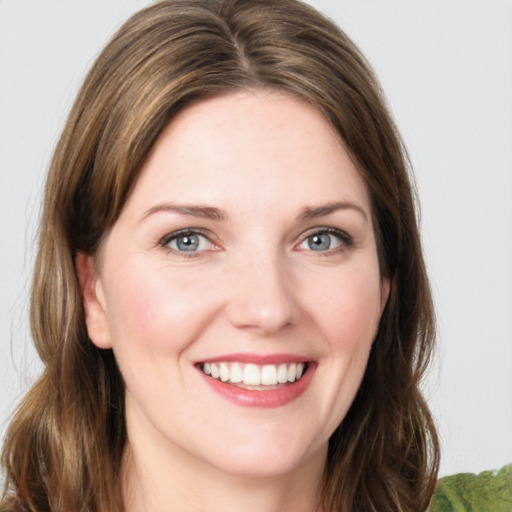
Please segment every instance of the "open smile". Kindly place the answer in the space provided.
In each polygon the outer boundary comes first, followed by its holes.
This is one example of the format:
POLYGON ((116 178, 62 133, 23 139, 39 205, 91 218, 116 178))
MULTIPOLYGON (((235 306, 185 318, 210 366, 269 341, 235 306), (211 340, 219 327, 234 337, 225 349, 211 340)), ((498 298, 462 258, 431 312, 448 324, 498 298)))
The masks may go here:
POLYGON ((318 364, 313 361, 301 361, 290 358, 286 361, 272 362, 257 362, 254 357, 252 362, 245 360, 237 360, 232 357, 226 359, 201 362, 195 365, 207 383, 214 391, 235 404, 252 407, 265 407, 270 408, 282 406, 296 399, 306 391, 310 384, 318 364))
POLYGON ((260 365, 251 363, 224 361, 208 362, 197 365, 204 374, 215 379, 249 389, 265 390, 269 387, 281 387, 300 380, 307 369, 307 363, 299 362, 260 365))

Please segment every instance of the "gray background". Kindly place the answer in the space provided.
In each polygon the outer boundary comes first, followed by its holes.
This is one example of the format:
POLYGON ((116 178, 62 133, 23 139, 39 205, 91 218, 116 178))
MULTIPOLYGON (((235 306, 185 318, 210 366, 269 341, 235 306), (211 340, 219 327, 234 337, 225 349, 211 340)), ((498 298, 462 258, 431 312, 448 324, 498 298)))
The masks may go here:
MULTIPOLYGON (((443 453, 441 474, 497 468, 512 460, 512 2, 508 0, 385 0, 311 0, 312 4, 328 14, 353 38, 374 65, 412 157, 422 204, 422 233, 439 319, 439 351, 424 389, 439 424, 443 453)), ((42 185, 51 153, 75 93, 93 58, 125 18, 150 2, 142 0, 0 0, 0 435, 17 400, 40 370, 27 328, 28 293, 42 185)))

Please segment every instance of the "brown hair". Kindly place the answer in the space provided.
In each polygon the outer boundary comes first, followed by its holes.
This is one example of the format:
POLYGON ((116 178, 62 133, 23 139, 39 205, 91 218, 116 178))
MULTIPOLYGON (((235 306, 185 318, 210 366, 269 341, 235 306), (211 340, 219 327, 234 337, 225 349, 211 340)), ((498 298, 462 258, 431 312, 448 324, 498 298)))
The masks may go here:
POLYGON ((53 511, 118 511, 123 509, 119 488, 119 470, 126 439, 123 383, 111 351, 98 349, 88 339, 74 259, 78 251, 93 255, 120 213, 157 136, 176 113, 194 101, 247 88, 273 88, 301 98, 320 110, 336 129, 367 183, 371 198, 382 274, 391 279, 391 291, 360 389, 348 413, 330 439, 321 503, 326 511, 425 511, 428 507, 437 477, 439 449, 433 421, 418 386, 430 358, 434 340, 433 308, 420 245, 406 154, 377 82, 366 60, 343 32, 314 9, 295 0, 167 0, 140 11, 123 26, 96 60, 80 91, 55 152, 47 182, 32 292, 31 319, 33 338, 45 367, 42 375, 19 406, 7 434, 3 457, 7 480, 2 510, 53 511))

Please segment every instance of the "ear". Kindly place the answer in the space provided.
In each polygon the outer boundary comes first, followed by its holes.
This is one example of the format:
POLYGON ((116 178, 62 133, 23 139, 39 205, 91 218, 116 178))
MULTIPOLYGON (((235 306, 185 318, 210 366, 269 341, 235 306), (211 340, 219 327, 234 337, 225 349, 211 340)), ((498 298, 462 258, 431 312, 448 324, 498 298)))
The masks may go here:
POLYGON ((95 265, 94 257, 82 253, 78 253, 75 261, 79 279, 87 329, 89 337, 98 348, 105 349, 112 348, 110 332, 108 324, 106 304, 102 282, 95 265))
POLYGON ((381 284, 380 295, 381 293, 380 302, 380 314, 382 317, 382 314, 384 310, 388 300, 390 292, 391 284, 391 278, 387 277, 383 277, 381 280, 381 284))

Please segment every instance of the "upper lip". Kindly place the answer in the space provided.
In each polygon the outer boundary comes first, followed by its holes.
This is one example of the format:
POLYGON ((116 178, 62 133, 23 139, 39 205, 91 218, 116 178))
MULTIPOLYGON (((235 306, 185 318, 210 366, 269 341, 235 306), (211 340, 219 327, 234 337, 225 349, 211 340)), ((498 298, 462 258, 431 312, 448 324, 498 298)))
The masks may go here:
POLYGON ((294 362, 300 362, 304 363, 312 361, 312 358, 297 354, 289 353, 263 354, 245 353, 231 353, 203 359, 196 363, 235 362, 250 363, 258 365, 287 363, 294 362))

